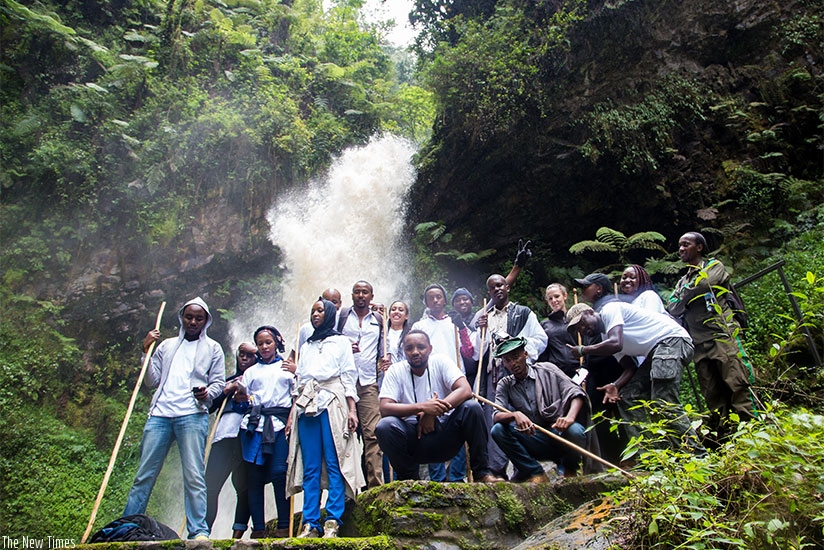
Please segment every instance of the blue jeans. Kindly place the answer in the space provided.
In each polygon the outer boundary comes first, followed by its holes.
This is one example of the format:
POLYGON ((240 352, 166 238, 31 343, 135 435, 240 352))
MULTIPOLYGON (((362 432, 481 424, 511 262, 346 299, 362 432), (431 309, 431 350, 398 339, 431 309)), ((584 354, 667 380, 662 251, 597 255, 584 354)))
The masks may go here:
MULTIPOLYGON (((466 447, 462 446, 454 457, 449 461, 448 481, 453 482, 462 482, 466 475, 466 447)), ((447 481, 447 473, 445 463, 430 463, 428 467, 430 479, 432 481, 442 482, 447 481)))
POLYGON ((304 492, 303 521, 322 532, 320 521, 321 479, 322 469, 325 464, 328 481, 328 492, 326 506, 327 520, 334 519, 341 525, 345 506, 345 481, 339 467, 338 459, 327 411, 324 411, 316 416, 308 416, 301 414, 298 418, 299 439, 304 467, 303 488, 304 492))
MULTIPOLYGON (((277 529, 289 528, 289 503, 285 493, 288 450, 288 445, 283 429, 276 433, 272 454, 265 454, 266 459, 263 465, 246 463, 248 470, 248 503, 252 518, 254 531, 263 531, 266 527, 264 513, 264 507, 265 503, 264 490, 267 483, 271 482, 274 489, 274 498, 277 510, 277 529)), ((244 432, 239 437, 245 437, 244 432)))
POLYGON ((207 495, 205 476, 204 454, 209 422, 209 416, 203 412, 174 418, 150 416, 145 425, 141 445, 140 463, 122 515, 144 514, 153 488, 172 443, 177 440, 182 469, 184 485, 184 502, 188 535, 190 539, 200 535, 209 535, 210 531, 206 521, 207 495))
MULTIPOLYGON (((538 460, 552 460, 567 473, 576 472, 581 459, 580 454, 540 431, 536 431, 534 435, 529 435, 517 431, 515 422, 495 423, 491 431, 492 437, 507 457, 517 469, 520 475, 526 477, 532 477, 545 473, 538 460)), ((550 431, 581 447, 586 447, 586 430, 582 424, 575 422, 562 433, 555 430, 550 431)))

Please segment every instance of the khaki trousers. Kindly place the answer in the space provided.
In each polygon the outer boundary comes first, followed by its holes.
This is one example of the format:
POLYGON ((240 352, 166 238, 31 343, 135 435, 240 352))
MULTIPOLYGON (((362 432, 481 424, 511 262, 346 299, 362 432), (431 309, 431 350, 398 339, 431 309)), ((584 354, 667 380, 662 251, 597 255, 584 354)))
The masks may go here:
POLYGON ((357 389, 359 400, 356 406, 358 418, 362 433, 364 448, 364 475, 368 488, 376 487, 382 484, 383 473, 382 469, 383 455, 377 440, 375 429, 381 417, 379 412, 378 385, 375 383, 363 386, 358 382, 357 389))

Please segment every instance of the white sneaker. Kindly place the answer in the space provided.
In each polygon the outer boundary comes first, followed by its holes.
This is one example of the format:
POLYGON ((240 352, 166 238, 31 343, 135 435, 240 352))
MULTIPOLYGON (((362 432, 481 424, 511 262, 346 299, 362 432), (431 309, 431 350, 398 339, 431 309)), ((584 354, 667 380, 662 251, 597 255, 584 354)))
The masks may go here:
POLYGON ((319 538, 321 535, 318 529, 311 527, 311 524, 305 523, 301 532, 297 538, 319 538))
POLYGON ((324 527, 324 533, 322 538, 336 538, 338 535, 339 525, 337 521, 333 519, 325 520, 324 527))

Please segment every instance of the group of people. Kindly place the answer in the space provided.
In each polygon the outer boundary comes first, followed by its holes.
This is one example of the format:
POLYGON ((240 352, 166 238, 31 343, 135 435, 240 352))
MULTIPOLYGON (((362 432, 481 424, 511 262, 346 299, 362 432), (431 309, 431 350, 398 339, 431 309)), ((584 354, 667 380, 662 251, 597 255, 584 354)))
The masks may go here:
MULTIPOLYGON (((540 461, 552 460, 563 477, 600 469, 599 455, 616 463, 629 438, 638 437, 649 412, 641 403, 655 403, 649 414, 665 419, 672 445, 700 455, 707 453, 678 399, 682 371, 694 360, 702 392, 720 431, 731 412, 746 420, 756 416, 751 372, 728 303, 729 275, 721 262, 703 257, 709 248, 702 234, 690 232, 679 239, 679 256, 689 267, 666 305, 654 290, 648 273, 639 265, 626 267, 617 293, 604 273, 575 280, 583 301, 567 310, 568 290, 558 282, 545 288, 549 317, 541 323, 533 310, 509 300, 510 286, 531 254, 527 244, 520 243, 514 269, 506 276, 494 274, 485 281, 489 302, 476 312, 474 296, 463 287, 450 294, 438 283, 423 289, 423 317, 411 324, 408 303, 375 304, 372 285, 362 280, 352 286, 352 307, 343 307, 340 291, 327 288, 311 306, 309 322, 300 328, 298 348, 285 357, 284 339, 274 326, 263 325, 237 349, 236 373, 225 379, 222 347, 206 335, 212 317, 201 298, 188 301, 179 312, 180 335, 161 342, 152 355, 146 381, 155 390, 141 445, 140 465, 123 515, 143 513, 168 450, 177 440, 183 469, 185 513, 189 539, 208 538, 217 513, 218 494, 230 474, 237 497, 232 537, 241 538, 252 519, 252 538, 265 537, 264 490, 272 483, 277 511, 276 538, 289 536, 290 496, 303 491, 303 525, 298 537, 336 537, 348 498, 391 479, 419 479, 422 473, 434 481, 545 482, 549 479, 540 461), (620 416, 626 431, 617 435, 601 421, 592 428, 592 415, 599 410, 620 416), (211 412, 218 413, 208 465, 203 461, 211 412), (324 522, 321 515, 322 489, 327 489, 324 522)), ((146 354, 161 335, 155 329, 142 342, 146 354)))

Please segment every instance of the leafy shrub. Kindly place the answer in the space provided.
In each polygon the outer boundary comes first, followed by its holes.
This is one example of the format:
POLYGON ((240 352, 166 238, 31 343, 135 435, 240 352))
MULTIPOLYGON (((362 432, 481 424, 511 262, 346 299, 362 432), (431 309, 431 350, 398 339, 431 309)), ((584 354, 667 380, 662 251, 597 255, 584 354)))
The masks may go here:
POLYGON ((614 494, 616 500, 625 508, 630 520, 617 530, 624 548, 645 548, 730 549, 734 548, 781 549, 821 548, 824 543, 824 502, 821 497, 824 486, 824 417, 803 409, 794 411, 782 406, 764 411, 761 420, 742 424, 722 448, 701 460, 675 451, 650 449, 640 455, 641 463, 651 474, 638 477, 629 485, 614 494))
POLYGON ((597 162, 602 155, 609 154, 617 160, 620 171, 626 174, 644 174, 656 170, 672 145, 675 132, 704 118, 703 112, 707 105, 709 94, 698 82, 680 77, 670 76, 658 83, 655 89, 641 97, 633 104, 617 105, 610 101, 596 105, 591 114, 579 122, 588 129, 590 136, 581 147, 581 153, 593 162, 597 162))
MULTIPOLYGON (((48 411, 29 402, 14 409, 14 413, 0 417, 0 480, 0 532, 11 537, 26 536, 43 539, 48 536, 79 541, 87 522, 107 464, 109 450, 99 451, 85 431, 72 429, 53 417, 48 411)), ((98 515, 97 528, 120 516, 137 465, 140 422, 134 422, 117 462, 98 515)))

